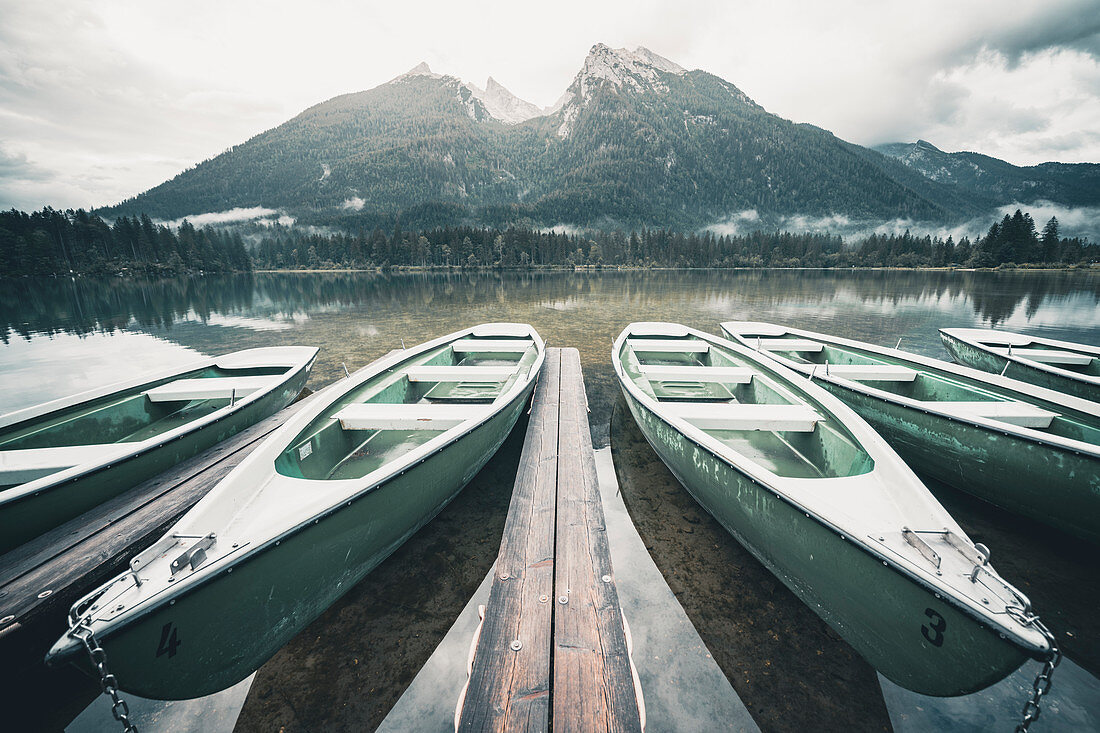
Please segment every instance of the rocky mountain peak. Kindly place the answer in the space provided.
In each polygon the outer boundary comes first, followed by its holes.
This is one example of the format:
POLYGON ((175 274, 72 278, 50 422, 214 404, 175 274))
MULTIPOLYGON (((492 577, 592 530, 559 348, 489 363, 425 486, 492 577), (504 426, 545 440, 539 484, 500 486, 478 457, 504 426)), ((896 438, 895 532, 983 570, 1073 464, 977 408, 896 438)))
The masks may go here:
POLYGON ((552 113, 562 111, 563 121, 557 133, 560 138, 568 137, 579 110, 591 101, 594 90, 605 83, 618 88, 635 92, 655 91, 662 94, 670 89, 664 79, 670 74, 681 75, 687 73, 683 67, 643 47, 632 50, 624 48, 614 49, 602 43, 597 43, 590 49, 582 67, 565 93, 551 109, 552 113))
POLYGON ((546 114, 546 110, 515 95, 494 79, 489 77, 483 90, 470 83, 465 84, 474 97, 480 101, 491 116, 495 119, 505 124, 514 125, 529 119, 546 114))

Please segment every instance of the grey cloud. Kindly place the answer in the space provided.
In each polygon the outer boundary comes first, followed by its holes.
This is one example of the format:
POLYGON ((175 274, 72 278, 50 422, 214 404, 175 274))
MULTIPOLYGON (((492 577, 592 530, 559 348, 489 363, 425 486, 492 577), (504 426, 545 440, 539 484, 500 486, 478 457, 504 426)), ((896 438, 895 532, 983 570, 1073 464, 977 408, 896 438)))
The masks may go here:
POLYGON ((939 81, 932 84, 925 99, 929 118, 944 124, 952 124, 961 120, 964 114, 963 107, 964 102, 971 96, 971 91, 959 84, 946 81, 939 81))
POLYGON ((0 144, 0 181, 8 183, 23 181, 43 181, 52 179, 56 174, 41 167, 28 160, 27 156, 23 153, 7 151, 4 146, 0 144))
MULTIPOLYGON (((964 33, 958 42, 943 47, 936 58, 930 59, 945 68, 968 63, 981 51, 988 50, 1001 54, 1012 68, 1029 55, 1046 50, 1064 48, 1078 50, 1100 58, 1100 0, 1055 0, 1034 5, 1030 8, 1020 7, 1008 20, 991 18, 975 27, 972 32, 964 33)), ((956 20, 949 17, 945 21, 950 24, 956 20)))
POLYGON ((1073 151, 1092 146, 1100 146, 1100 132, 1079 130, 1064 134, 1043 137, 1043 146, 1054 151, 1073 151))
POLYGON ((1100 3, 1096 0, 1076 0, 1057 6, 1043 6, 1040 15, 1003 32, 991 40, 988 46, 1003 53, 1011 63, 1018 63, 1025 54, 1061 47, 1079 50, 1100 58, 1100 3))

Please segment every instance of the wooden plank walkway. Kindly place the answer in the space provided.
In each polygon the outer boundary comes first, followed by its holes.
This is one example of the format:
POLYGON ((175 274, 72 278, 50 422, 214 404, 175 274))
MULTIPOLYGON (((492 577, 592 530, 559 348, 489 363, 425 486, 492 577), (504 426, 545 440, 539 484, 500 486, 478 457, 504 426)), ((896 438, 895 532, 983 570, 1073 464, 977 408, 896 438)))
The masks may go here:
POLYGON ((641 731, 641 715, 605 530, 578 351, 574 349, 548 349, 535 397, 489 598, 476 641, 458 721, 459 731, 548 731, 552 727, 559 731, 641 731))

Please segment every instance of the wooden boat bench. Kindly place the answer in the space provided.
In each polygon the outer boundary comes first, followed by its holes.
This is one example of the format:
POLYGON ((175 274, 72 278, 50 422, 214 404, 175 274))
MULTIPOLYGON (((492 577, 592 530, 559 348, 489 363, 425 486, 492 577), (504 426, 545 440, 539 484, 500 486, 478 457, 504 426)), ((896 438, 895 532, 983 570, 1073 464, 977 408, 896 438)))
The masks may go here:
POLYGON ((264 390, 283 379, 282 375, 265 375, 261 376, 223 377, 180 379, 142 392, 152 402, 164 402, 221 399, 240 399, 258 391, 264 390))
POLYGON ((959 417, 983 417, 1023 427, 1043 429, 1049 428, 1052 421, 1058 414, 1027 403, 1012 401, 948 401, 944 402, 927 402, 928 406, 959 417))
POLYGON ((452 351, 456 354, 463 353, 511 353, 520 354, 533 346, 533 342, 529 340, 517 339, 519 340, 460 339, 451 344, 452 351))
POLYGON ((516 367, 500 366, 420 366, 410 367, 406 372, 409 382, 468 382, 493 383, 506 381, 518 372, 518 363, 516 367))
POLYGON ((997 354, 1007 356, 1009 355, 1045 364, 1056 364, 1078 366, 1088 366, 1094 358, 1087 354, 1063 350, 1035 348, 991 348, 990 350, 997 354))
POLYGON ((753 373, 750 369, 741 367, 722 367, 681 365, 641 365, 641 373, 651 381, 680 381, 706 383, 747 384, 751 381, 753 373))
POLYGON ((427 430, 440 431, 449 429, 478 416, 479 410, 468 405, 439 404, 369 403, 349 404, 332 416, 338 420, 344 430, 427 430))
POLYGON ((734 403, 696 404, 685 403, 681 404, 670 403, 668 407, 670 413, 704 430, 780 431, 809 432, 814 430, 816 423, 825 419, 810 407, 802 404, 756 404, 734 403))
POLYGON ((632 339, 627 340, 628 344, 635 353, 687 353, 700 354, 709 352, 710 346, 706 342, 696 339, 685 340, 667 339, 632 339))
POLYGON ((913 382, 919 372, 911 368, 899 365, 841 365, 829 365, 825 372, 829 375, 854 380, 867 381, 913 382))
POLYGON ((130 448, 124 444, 92 444, 88 445, 36 448, 9 450, 0 450, 0 485, 11 485, 25 483, 50 474, 93 460, 99 460, 112 454, 121 454, 129 452, 130 448))
POLYGON ((778 338, 774 339, 757 339, 756 342, 749 344, 760 350, 794 352, 817 353, 823 351, 824 345, 819 342, 807 339, 795 339, 778 338))

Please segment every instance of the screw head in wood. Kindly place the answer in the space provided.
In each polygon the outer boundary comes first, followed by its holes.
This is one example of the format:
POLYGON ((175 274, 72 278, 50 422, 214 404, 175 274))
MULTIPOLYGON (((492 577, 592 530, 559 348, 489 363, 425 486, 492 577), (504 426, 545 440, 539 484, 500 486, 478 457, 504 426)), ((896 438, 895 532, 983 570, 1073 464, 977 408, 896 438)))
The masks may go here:
POLYGON ((8 615, 0 619, 0 626, 7 625, 15 619, 15 615, 8 615))
POLYGON ((510 576, 507 572, 499 574, 499 579, 503 581, 508 580, 510 576))
POLYGON ((558 600, 560 604, 567 604, 568 602, 568 597, 566 596, 560 596, 558 600))
POLYGON ((549 598, 547 595, 544 594, 539 596, 539 601, 540 603, 544 603, 548 602, 549 598))
POLYGON ((520 640, 516 639, 511 642, 510 647, 512 651, 518 651, 522 649, 522 644, 520 640))
POLYGON ((47 597, 52 594, 52 589, 46 589, 38 594, 36 598, 43 599, 47 597))
POLYGON ((603 582, 607 583, 611 582, 612 578, 610 574, 606 574, 602 576, 602 578, 603 582))

